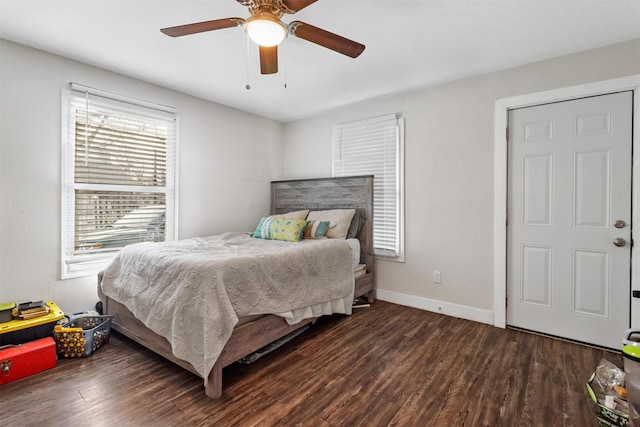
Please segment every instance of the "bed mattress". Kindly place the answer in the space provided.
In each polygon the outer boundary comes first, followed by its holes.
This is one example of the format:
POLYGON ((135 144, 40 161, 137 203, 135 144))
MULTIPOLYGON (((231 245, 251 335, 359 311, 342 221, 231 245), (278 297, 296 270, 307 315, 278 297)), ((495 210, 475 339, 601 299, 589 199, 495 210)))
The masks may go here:
POLYGON ((307 240, 295 243, 254 239, 243 233, 225 233, 218 236, 188 239, 176 242, 135 244, 124 248, 104 272, 99 288, 101 293, 124 305, 150 329, 168 340, 176 357, 187 361, 204 377, 211 369, 240 318, 253 315, 276 314, 294 324, 306 318, 335 313, 350 314, 354 287, 351 248, 345 240, 333 239, 307 240))

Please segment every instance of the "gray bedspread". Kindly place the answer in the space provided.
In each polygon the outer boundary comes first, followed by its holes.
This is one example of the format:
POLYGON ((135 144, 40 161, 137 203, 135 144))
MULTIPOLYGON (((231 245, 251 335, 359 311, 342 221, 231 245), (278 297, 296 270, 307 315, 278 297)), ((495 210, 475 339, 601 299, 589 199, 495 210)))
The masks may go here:
POLYGON ((149 328, 169 341, 175 356, 191 363, 198 373, 205 378, 222 351, 240 317, 256 314, 279 314, 292 325, 305 318, 334 313, 351 314, 354 286, 350 249, 346 241, 333 239, 305 240, 295 243, 251 238, 245 233, 226 233, 221 235, 163 243, 141 243, 123 248, 105 271, 99 287, 101 293, 123 304, 149 328))

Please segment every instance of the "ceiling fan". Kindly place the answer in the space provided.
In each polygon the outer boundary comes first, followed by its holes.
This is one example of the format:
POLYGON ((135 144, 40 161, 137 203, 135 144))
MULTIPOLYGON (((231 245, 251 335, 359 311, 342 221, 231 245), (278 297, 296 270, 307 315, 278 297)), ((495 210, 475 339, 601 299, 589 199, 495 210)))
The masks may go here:
POLYGON ((261 74, 272 74, 278 72, 278 46, 289 34, 353 58, 358 57, 365 49, 364 45, 320 28, 296 20, 286 25, 280 19, 285 14, 293 14, 316 2, 318 0, 236 0, 242 5, 248 7, 251 16, 246 19, 236 17, 212 20, 160 29, 164 34, 175 37, 209 31, 235 27, 243 25, 249 37, 259 45, 261 74))

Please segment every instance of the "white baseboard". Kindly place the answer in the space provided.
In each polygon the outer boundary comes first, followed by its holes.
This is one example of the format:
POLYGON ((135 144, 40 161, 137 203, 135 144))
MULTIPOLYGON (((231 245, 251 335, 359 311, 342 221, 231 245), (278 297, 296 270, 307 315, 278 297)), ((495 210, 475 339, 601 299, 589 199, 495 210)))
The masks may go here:
POLYGON ((454 317, 461 318, 478 322, 494 325, 493 311, 481 309, 420 297, 399 293, 380 289, 376 289, 376 298, 385 301, 410 307, 447 315, 454 317))

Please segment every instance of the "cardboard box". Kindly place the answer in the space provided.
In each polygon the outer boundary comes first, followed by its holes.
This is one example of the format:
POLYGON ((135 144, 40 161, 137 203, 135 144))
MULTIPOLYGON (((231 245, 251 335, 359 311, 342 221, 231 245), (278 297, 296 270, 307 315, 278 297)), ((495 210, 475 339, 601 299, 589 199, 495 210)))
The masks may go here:
POLYGON ((606 407, 598 402, 594 392, 591 387, 591 384, 595 376, 594 372, 586 384, 587 390, 592 400, 595 404, 595 410, 598 421, 598 427, 629 427, 629 419, 628 414, 613 410, 606 407))

